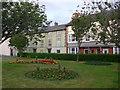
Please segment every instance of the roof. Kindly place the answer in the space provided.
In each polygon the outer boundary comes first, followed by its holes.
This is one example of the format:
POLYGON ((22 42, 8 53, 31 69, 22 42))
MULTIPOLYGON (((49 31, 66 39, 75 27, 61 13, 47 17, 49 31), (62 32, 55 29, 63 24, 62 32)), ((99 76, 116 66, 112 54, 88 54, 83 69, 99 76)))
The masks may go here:
MULTIPOLYGON (((116 44, 113 43, 109 43, 108 45, 106 45, 102 43, 90 42, 84 42, 86 43, 82 43, 80 47, 112 47, 116 44)), ((78 44, 76 43, 68 43, 68 47, 77 47, 78 44)))
POLYGON ((57 31, 61 30, 65 30, 66 28, 66 24, 62 24, 62 25, 50 26, 46 28, 45 32, 57 31))

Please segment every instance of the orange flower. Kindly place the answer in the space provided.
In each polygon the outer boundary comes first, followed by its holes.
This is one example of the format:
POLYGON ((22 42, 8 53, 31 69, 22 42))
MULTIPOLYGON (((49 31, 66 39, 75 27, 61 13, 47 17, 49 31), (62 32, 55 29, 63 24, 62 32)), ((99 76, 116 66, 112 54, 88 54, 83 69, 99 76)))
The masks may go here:
POLYGON ((37 76, 40 77, 40 76, 41 75, 37 76))
POLYGON ((48 77, 47 75, 46 77, 48 77))
POLYGON ((54 75, 51 76, 54 77, 54 75))

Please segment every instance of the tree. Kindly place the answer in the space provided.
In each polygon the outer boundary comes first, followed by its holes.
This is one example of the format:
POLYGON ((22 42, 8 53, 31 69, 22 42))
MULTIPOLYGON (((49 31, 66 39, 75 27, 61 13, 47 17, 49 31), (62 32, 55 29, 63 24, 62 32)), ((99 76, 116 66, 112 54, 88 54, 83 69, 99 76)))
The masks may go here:
POLYGON ((79 61, 79 59, 80 47, 83 40, 83 37, 87 37, 85 36, 89 37, 88 33, 92 23, 91 24, 92 20, 91 22, 92 18, 90 14, 89 16, 89 12, 81 12, 81 16, 79 12, 77 16, 76 14, 77 17, 72 18, 72 29, 74 32, 74 37, 75 35, 77 42, 78 40, 78 48, 77 57, 77 61, 79 61))
MULTIPOLYGON (((2 10, 1 8, 2 14, 2 38, 0 43, 3 43, 6 39, 10 38, 15 35, 18 34, 20 34, 25 36, 29 36, 30 38, 31 39, 35 37, 35 34, 39 37, 43 36, 41 34, 41 32, 52 22, 47 21, 47 17, 45 13, 45 5, 41 5, 41 6, 36 3, 26 2, 2 2, 2 10), (40 28, 41 30, 37 29, 40 28)), ((34 39, 38 40, 37 38, 34 39)))
POLYGON ((94 24, 93 27, 92 31, 93 31, 94 34, 98 34, 97 40, 98 39, 105 44, 111 43, 115 43, 116 46, 120 48, 120 1, 112 3, 104 2, 100 1, 102 2, 92 2, 91 7, 92 7, 92 11, 96 11, 99 13, 95 14, 94 13, 94 17, 95 21, 98 21, 99 22, 99 26, 94 24))
POLYGON ((27 37, 26 37, 22 35, 17 34, 19 35, 14 35, 14 36, 10 38, 9 42, 10 42, 9 46, 11 46, 17 49, 19 53, 20 53, 25 50, 25 49, 28 45, 29 42, 27 37))

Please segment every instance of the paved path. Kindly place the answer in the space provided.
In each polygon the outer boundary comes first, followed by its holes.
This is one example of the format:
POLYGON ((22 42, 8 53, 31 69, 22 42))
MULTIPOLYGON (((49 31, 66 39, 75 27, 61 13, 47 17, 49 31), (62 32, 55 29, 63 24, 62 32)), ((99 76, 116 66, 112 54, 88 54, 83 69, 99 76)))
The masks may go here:
POLYGON ((16 56, 10 56, 0 55, 0 58, 5 58, 14 57, 16 56))

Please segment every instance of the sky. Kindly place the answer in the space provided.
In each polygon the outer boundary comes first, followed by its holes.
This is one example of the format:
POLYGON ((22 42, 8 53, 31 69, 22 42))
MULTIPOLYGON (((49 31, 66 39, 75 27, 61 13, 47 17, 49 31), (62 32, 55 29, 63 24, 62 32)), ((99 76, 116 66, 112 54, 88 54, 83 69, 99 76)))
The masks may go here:
POLYGON ((81 3, 79 2, 40 2, 40 4, 44 4, 46 8, 46 12, 45 12, 47 15, 48 20, 52 21, 52 24, 50 25, 54 25, 54 22, 58 22, 58 24, 65 24, 71 21, 72 14, 76 11, 78 3, 81 3))
MULTIPOLYGON (((79 11, 83 5, 84 3, 84 1, 88 3, 91 3, 93 1, 101 1, 101 0, 30 0, 29 1, 33 1, 37 2, 41 5, 45 5, 46 11, 44 12, 48 15, 47 16, 48 21, 52 21, 51 26, 54 25, 54 22, 57 22, 59 25, 69 23, 71 20, 72 14, 77 10, 79 11), (79 7, 76 6, 80 5, 79 6, 79 7)), ((102 1, 106 1, 111 2, 118 1, 120 0, 103 0, 102 1)), ((28 0, 13 0, 14 1, 28 1, 28 0)))
MULTIPOLYGON (((40 5, 42 4, 46 6, 46 12, 48 20, 52 21, 52 24, 50 25, 54 25, 54 22, 58 22, 59 25, 64 24, 65 24, 71 21, 72 14, 77 10, 80 10, 83 5, 84 5, 84 1, 88 3, 91 3, 93 1, 101 1, 101 0, 39 0, 38 1, 40 5), (79 6, 79 7, 76 6, 80 5, 79 6)), ((110 2, 119 1, 117 0, 103 0, 102 1, 106 1, 110 2)))

